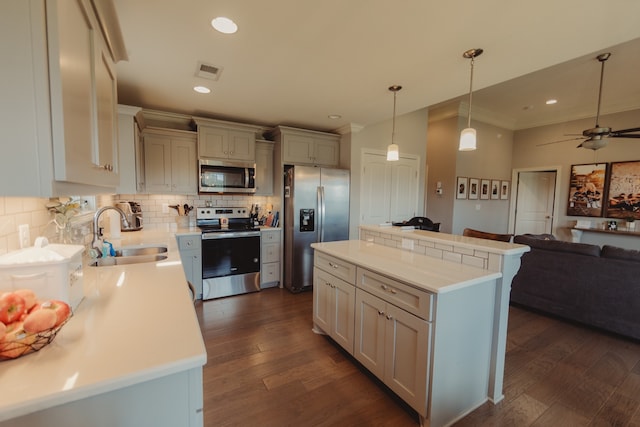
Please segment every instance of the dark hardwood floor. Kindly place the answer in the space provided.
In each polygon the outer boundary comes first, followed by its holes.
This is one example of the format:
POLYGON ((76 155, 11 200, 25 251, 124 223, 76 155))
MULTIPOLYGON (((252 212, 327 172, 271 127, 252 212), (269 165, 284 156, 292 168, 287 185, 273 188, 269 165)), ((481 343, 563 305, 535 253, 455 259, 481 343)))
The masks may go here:
MULTIPOLYGON (((204 426, 416 426, 418 422, 414 413, 329 339, 312 333, 312 292, 293 294, 286 290, 275 288, 256 293, 197 303, 196 308, 207 348, 208 362, 204 369, 204 426)), ((510 313, 504 387, 505 399, 496 405, 486 403, 456 424, 462 426, 640 426, 640 343, 628 340, 511 306, 510 313)))

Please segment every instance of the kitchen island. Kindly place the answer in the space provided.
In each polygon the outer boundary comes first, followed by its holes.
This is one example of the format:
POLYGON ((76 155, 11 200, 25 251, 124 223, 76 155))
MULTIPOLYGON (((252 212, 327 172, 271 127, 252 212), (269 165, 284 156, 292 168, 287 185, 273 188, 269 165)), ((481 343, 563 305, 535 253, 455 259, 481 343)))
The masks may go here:
MULTIPOLYGON (((500 268, 481 268, 476 259, 469 263, 456 262, 453 255, 436 257, 401 249, 402 238, 409 238, 409 234, 400 234, 397 247, 389 234, 387 245, 361 240, 321 243, 314 244, 314 330, 328 335, 420 414, 421 425, 438 426, 449 425, 492 398, 497 382, 501 393, 501 376, 495 376, 504 359, 496 356, 501 331, 496 325, 507 321, 501 316, 505 275, 500 268)), ((501 256, 519 256, 529 247, 510 244, 497 248, 492 241, 485 246, 481 239, 462 240, 460 246, 451 242, 459 239, 442 234, 437 236, 415 235, 416 241, 428 246, 429 238, 441 241, 432 245, 459 255, 473 256, 487 260, 486 265, 502 266, 503 262, 487 262, 491 257, 487 250, 501 256)))
POLYGON ((79 426, 105 427, 142 426, 202 426, 202 368, 206 361, 206 350, 181 263, 174 233, 159 231, 138 231, 122 234, 122 239, 113 241, 115 247, 127 245, 167 245, 168 257, 162 261, 103 267, 91 267, 84 263, 83 278, 85 297, 53 342, 39 351, 14 360, 0 362, 0 427, 79 426))

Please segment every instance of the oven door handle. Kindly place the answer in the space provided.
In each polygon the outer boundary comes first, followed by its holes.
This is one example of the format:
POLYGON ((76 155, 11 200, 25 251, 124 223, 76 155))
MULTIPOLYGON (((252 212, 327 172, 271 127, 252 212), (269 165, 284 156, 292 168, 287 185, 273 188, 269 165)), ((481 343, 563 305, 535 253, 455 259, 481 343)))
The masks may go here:
POLYGON ((324 239, 324 227, 325 207, 324 186, 318 186, 317 189, 318 205, 318 209, 319 213, 317 221, 318 221, 318 241, 323 243, 324 239))
POLYGON ((202 233, 202 240, 221 239, 232 238, 253 237, 260 236, 260 231, 240 231, 238 232, 206 232, 202 233))

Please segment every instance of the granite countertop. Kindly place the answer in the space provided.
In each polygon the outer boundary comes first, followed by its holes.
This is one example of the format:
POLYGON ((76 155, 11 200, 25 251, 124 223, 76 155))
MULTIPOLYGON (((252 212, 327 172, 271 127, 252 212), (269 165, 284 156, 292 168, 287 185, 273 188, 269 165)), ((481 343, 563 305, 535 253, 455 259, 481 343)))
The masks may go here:
POLYGON ((435 293, 443 293, 502 277, 502 273, 487 270, 472 266, 438 259, 408 251, 385 246, 360 240, 336 241, 335 242, 315 243, 311 245, 315 250, 320 251, 408 284, 414 287, 435 293))
POLYGON ((0 362, 0 421, 88 397, 202 366, 206 363, 206 351, 180 259, 174 232, 143 230, 134 232, 123 233, 119 239, 110 240, 115 246, 163 244, 168 247, 168 258, 163 261, 107 267, 90 267, 84 264, 83 271, 84 299, 53 342, 39 351, 17 359, 0 362))

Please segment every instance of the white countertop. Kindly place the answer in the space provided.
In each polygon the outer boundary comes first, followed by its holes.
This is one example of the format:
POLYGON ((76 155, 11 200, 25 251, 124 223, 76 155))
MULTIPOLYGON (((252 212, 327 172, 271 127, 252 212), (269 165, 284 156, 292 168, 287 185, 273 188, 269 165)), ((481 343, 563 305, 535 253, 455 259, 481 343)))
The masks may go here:
POLYGON ((389 247, 359 240, 348 240, 335 242, 315 243, 311 245, 314 249, 342 259, 395 279, 402 281, 415 287, 435 293, 443 293, 502 277, 501 272, 494 272, 463 264, 442 260, 408 251, 389 247))
POLYGON ((168 258, 164 261, 109 267, 83 267, 83 278, 85 296, 73 316, 61 330, 53 342, 39 351, 17 359, 0 362, 0 421, 186 370, 203 366, 206 362, 206 350, 180 260, 174 232, 142 231, 122 233, 121 238, 112 240, 114 247, 135 244, 164 244, 168 246, 168 258))
POLYGON ((434 242, 438 244, 449 244, 472 249, 478 249, 480 246, 483 251, 504 255, 511 255, 520 254, 529 251, 529 247, 525 245, 504 242, 452 234, 437 232, 416 229, 408 230, 403 230, 399 227, 390 226, 368 225, 361 225, 360 229, 377 232, 391 234, 396 236, 434 242))

